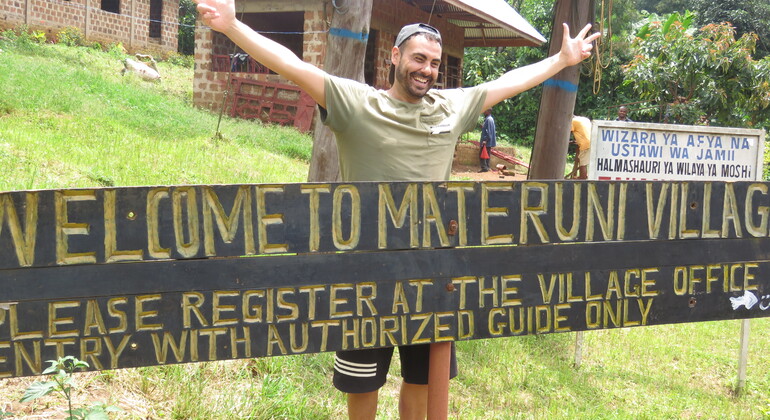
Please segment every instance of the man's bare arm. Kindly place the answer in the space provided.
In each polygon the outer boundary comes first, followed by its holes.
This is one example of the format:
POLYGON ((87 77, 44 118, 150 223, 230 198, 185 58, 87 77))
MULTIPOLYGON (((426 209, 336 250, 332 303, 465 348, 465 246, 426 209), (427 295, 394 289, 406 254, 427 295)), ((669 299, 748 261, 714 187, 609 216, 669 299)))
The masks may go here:
POLYGON ((599 37, 601 33, 595 33, 587 37, 586 36, 592 25, 586 25, 575 38, 569 38, 569 27, 564 23, 564 33, 562 45, 560 52, 537 63, 511 70, 497 79, 484 84, 487 88, 487 98, 482 109, 487 109, 500 102, 538 85, 542 83, 565 68, 579 63, 590 56, 593 47, 592 42, 599 37))
POLYGON ((223 33, 253 58, 263 65, 296 84, 310 95, 320 106, 325 107, 325 92, 324 81, 326 73, 313 65, 305 62, 284 46, 259 34, 243 23, 236 19, 235 14, 234 0, 194 0, 197 5, 197 9, 203 22, 215 30, 223 33))

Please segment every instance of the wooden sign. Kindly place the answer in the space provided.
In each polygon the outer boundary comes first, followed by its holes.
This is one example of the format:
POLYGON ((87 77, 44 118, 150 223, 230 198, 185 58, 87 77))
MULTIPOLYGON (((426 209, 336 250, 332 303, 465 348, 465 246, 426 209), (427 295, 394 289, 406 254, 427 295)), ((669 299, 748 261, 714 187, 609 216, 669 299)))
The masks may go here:
POLYGON ((99 369, 282 355, 447 341, 770 316, 770 184, 758 182, 529 182, 358 183, 148 187, 37 191, 0 193, 0 378, 40 374, 46 360, 71 354, 99 369))

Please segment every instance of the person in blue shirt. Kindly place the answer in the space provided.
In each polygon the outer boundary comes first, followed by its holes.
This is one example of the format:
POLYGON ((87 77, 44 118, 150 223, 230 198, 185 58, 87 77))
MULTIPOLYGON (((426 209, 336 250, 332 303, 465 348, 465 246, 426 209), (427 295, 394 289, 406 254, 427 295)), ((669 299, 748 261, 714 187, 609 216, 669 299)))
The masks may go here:
POLYGON ((485 119, 482 125, 480 156, 481 172, 488 172, 490 169, 490 157, 492 148, 496 146, 496 129, 494 120, 492 116, 492 110, 487 108, 484 112, 485 119))

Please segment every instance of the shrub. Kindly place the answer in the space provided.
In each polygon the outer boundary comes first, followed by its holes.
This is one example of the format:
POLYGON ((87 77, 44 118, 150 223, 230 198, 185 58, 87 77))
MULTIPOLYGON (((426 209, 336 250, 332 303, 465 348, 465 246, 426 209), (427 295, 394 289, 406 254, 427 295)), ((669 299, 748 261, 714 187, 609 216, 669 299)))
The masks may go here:
POLYGON ((186 55, 175 52, 169 52, 164 60, 170 64, 187 68, 194 68, 194 56, 190 55, 186 55))
POLYGON ((58 43, 63 44, 67 46, 82 46, 86 45, 85 37, 83 33, 79 28, 75 27, 66 27, 57 33, 57 37, 58 43))

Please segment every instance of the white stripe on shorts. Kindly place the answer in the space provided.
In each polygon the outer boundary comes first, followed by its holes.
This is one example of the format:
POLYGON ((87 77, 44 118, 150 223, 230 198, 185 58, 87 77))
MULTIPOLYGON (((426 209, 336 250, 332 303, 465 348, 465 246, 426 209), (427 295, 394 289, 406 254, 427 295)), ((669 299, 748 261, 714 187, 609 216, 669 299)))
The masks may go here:
POLYGON ((340 358, 335 355, 335 360, 334 367, 339 373, 350 376, 359 377, 375 377, 377 370, 377 363, 365 363, 365 364, 346 361, 340 358))

